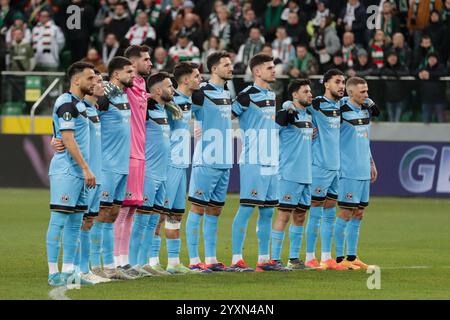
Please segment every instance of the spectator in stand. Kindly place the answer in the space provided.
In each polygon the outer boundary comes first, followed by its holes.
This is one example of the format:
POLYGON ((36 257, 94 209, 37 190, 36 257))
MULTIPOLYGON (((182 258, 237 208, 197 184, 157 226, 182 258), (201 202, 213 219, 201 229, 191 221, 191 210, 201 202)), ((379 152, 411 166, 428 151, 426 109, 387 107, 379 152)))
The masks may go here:
POLYGON ((136 16, 137 7, 139 2, 139 0, 122 0, 127 4, 129 12, 130 12, 131 16, 136 16))
POLYGON ((342 9, 338 19, 337 20, 337 25, 342 34, 345 32, 352 32, 354 35, 355 43, 360 45, 365 46, 367 42, 365 38, 365 34, 367 29, 366 22, 367 24, 367 17, 365 5, 361 4, 359 0, 348 0, 346 6, 342 9))
POLYGON ((109 23, 106 23, 105 29, 106 33, 114 33, 119 41, 124 38, 128 31, 132 27, 132 22, 129 13, 127 12, 126 3, 120 2, 115 5, 114 10, 114 14, 108 19, 109 23))
POLYGON ((289 65, 287 71, 291 77, 296 78, 306 78, 310 76, 310 75, 314 75, 318 74, 319 69, 317 61, 311 52, 309 52, 306 44, 299 44, 296 48, 296 55, 289 65))
POLYGON ((281 16, 284 6, 282 0, 272 0, 268 5, 264 15, 264 22, 265 38, 267 42, 272 42, 275 37, 275 32, 276 34, 277 27, 281 25, 281 16))
POLYGON ((139 2, 136 11, 138 15, 141 10, 147 14, 149 24, 154 28, 156 29, 158 26, 158 22, 160 17, 161 11, 161 1, 159 0, 140 0, 139 2))
POLYGON ((450 0, 445 0, 444 6, 441 12, 442 20, 448 31, 449 29, 450 31, 450 0))
POLYGON ((443 7, 442 0, 424 0, 416 1, 411 0, 409 8, 407 21, 407 25, 410 35, 412 35, 414 39, 414 50, 418 48, 421 41, 422 31, 427 27, 430 21, 430 16, 432 11, 435 10, 441 11, 443 7))
MULTIPOLYGON (((272 42, 273 54, 273 59, 279 59, 285 67, 294 59, 296 54, 295 51, 295 47, 292 43, 292 39, 287 36, 286 27, 282 26, 278 26, 276 32, 276 39, 272 42)), ((283 70, 286 71, 288 70, 283 70)))
POLYGON ((444 25, 441 20, 439 11, 433 10, 431 14, 430 20, 430 24, 423 30, 423 34, 426 34, 430 36, 431 40, 436 51, 441 56, 445 55, 443 50, 445 39, 449 37, 445 35, 446 29, 444 25))
POLYGON ((298 0, 289 0, 281 15, 281 19, 283 24, 287 23, 288 19, 289 13, 294 13, 298 15, 299 13, 299 5, 297 1, 298 0))
POLYGON ((120 45, 114 33, 110 33, 106 35, 106 37, 104 43, 102 47, 102 58, 103 62, 107 65, 109 65, 109 63, 112 59, 113 58, 122 54, 122 49, 121 51, 120 45))
POLYGON ((98 71, 102 73, 107 73, 107 68, 103 61, 102 60, 96 48, 90 48, 87 53, 87 56, 81 61, 86 62, 93 64, 98 71))
POLYGON ((340 40, 332 23, 331 17, 322 17, 318 28, 316 28, 315 32, 314 37, 311 42, 311 46, 319 58, 320 70, 325 73, 324 66, 331 61, 331 57, 335 54, 338 53, 341 48, 340 40))
POLYGON ((373 39, 369 42, 370 48, 370 55, 373 63, 379 68, 383 67, 384 59, 384 52, 385 48, 387 45, 384 32, 381 30, 376 30, 373 39))
POLYGON ((300 43, 308 43, 309 41, 308 33, 307 33, 305 24, 300 22, 300 19, 298 14, 294 12, 289 12, 288 16, 287 23, 285 26, 287 34, 292 40, 293 44, 300 43))
MULTIPOLYGON (((444 35, 445 34, 449 34, 450 32, 450 0, 446 0, 445 3, 444 8, 442 12, 442 20, 445 27, 444 35)), ((441 59, 442 63, 447 66, 450 67, 450 36, 449 38, 448 36, 444 38, 444 42, 442 50, 443 56, 441 59)))
POLYGON ((316 10, 314 18, 311 21, 312 27, 315 28, 319 28, 320 26, 321 19, 324 18, 330 17, 330 11, 326 6, 326 5, 325 1, 321 0, 323 1, 317 1, 317 10, 316 10))
POLYGON ((118 0, 101 0, 100 3, 100 7, 96 15, 94 22, 94 27, 99 30, 98 34, 98 38, 99 42, 103 42, 107 33, 107 31, 105 34, 105 29, 108 24, 112 21, 112 16, 114 15, 114 11, 115 5, 120 1, 118 0))
POLYGON ((354 35, 353 33, 348 31, 344 33, 343 38, 342 55, 344 63, 346 64, 348 68, 352 68, 355 62, 355 60, 357 56, 357 46, 355 45, 354 38, 355 40, 354 35))
POLYGON ((273 54, 272 52, 272 48, 271 44, 267 43, 265 43, 262 48, 261 53, 271 56, 273 54))
POLYGON ((337 69, 343 72, 344 74, 348 70, 348 66, 347 65, 344 61, 343 56, 339 53, 338 53, 334 55, 331 62, 326 69, 326 70, 331 69, 337 69))
POLYGON ((14 31, 18 29, 22 30, 23 34, 23 38, 26 42, 31 43, 31 32, 26 23, 25 24, 25 19, 22 13, 18 12, 17 11, 13 17, 14 23, 14 24, 10 26, 5 35, 6 44, 9 45, 11 44, 13 40, 13 36, 12 35, 14 31))
POLYGON ((230 45, 231 39, 231 25, 228 19, 228 14, 226 6, 221 6, 217 12, 217 18, 210 25, 211 30, 211 34, 219 38, 221 42, 222 47, 226 48, 230 45))
POLYGON ((200 66, 200 53, 199 48, 194 45, 192 41, 188 37, 188 36, 184 34, 180 34, 177 41, 176 45, 172 46, 169 51, 169 56, 176 62, 188 61, 196 63, 200 66))
POLYGON ((183 0, 172 0, 172 4, 163 9, 160 20, 160 29, 161 35, 158 34, 162 40, 163 46, 167 47, 173 44, 176 39, 171 40, 171 32, 173 23, 180 19, 179 17, 183 10, 183 0))
POLYGON ((392 40, 392 46, 388 49, 391 51, 395 51, 397 54, 401 64, 405 66, 409 69, 411 68, 412 60, 412 51, 409 47, 405 41, 405 38, 403 34, 399 32, 398 32, 393 35, 392 40))
POLYGON ((188 36, 190 40, 194 43, 194 45, 200 48, 202 46, 204 37, 201 28, 201 24, 198 18, 194 13, 188 13, 184 15, 181 21, 181 25, 179 27, 175 26, 172 32, 175 32, 175 30, 178 30, 176 34, 174 33, 174 37, 173 41, 176 41, 178 34, 182 33, 188 36))
POLYGON ((419 48, 415 50, 414 64, 414 68, 417 69, 422 69, 427 65, 428 61, 428 55, 431 53, 435 52, 435 50, 430 36, 426 34, 422 36, 419 48))
POLYGON ((57 71, 59 66, 59 55, 65 44, 65 38, 63 33, 59 27, 55 25, 50 16, 50 11, 45 9, 40 11, 39 22, 32 30, 32 43, 35 54, 36 66, 36 70, 41 71, 57 71))
POLYGON ((432 119, 432 115, 435 114, 438 122, 446 122, 445 110, 447 106, 447 101, 445 89, 445 82, 438 80, 442 77, 448 75, 446 67, 443 64, 439 63, 439 58, 437 53, 431 52, 427 57, 427 62, 425 66, 419 69, 417 75, 420 80, 421 95, 422 103, 422 119, 424 123, 429 123, 432 119))
POLYGON ((238 21, 235 26, 235 31, 232 36, 232 46, 237 52, 243 43, 244 44, 248 38, 252 27, 258 27, 261 31, 261 24, 255 14, 254 10, 250 9, 244 11, 243 18, 238 21))
POLYGON ((223 50, 223 47, 221 47, 220 39, 218 37, 214 36, 210 36, 207 41, 205 41, 203 45, 202 62, 202 70, 205 71, 207 70, 207 57, 212 53, 223 50))
POLYGON ((401 77, 409 75, 409 71, 407 67, 402 64, 396 52, 394 50, 387 53, 385 65, 379 70, 379 75, 385 79, 384 84, 384 94, 388 116, 388 120, 392 122, 396 122, 400 121, 401 116, 406 107, 407 101, 406 99, 407 95, 405 84, 398 80, 401 77))
POLYGON ((396 33, 400 31, 400 21, 398 17, 394 13, 394 5, 389 1, 387 0, 383 2, 382 9, 377 16, 376 21, 376 29, 384 32, 385 36, 391 38, 396 33))
POLYGON ((170 73, 172 73, 175 65, 175 63, 171 57, 168 54, 165 48, 161 47, 157 47, 154 52, 153 59, 152 64, 153 62, 153 71, 152 73, 163 71, 170 73))
POLYGON ((10 51, 10 63, 9 70, 14 71, 31 71, 34 66, 34 54, 33 50, 29 41, 25 39, 24 33, 22 28, 18 28, 13 31, 12 36, 13 39, 11 44, 10 51))
POLYGON ((136 24, 130 28, 125 37, 128 41, 130 45, 146 45, 150 47, 154 47, 157 42, 157 38, 155 29, 149 24, 147 14, 143 11, 139 11, 136 17, 136 24))
POLYGON ((363 77, 373 75, 377 72, 377 67, 369 58, 369 56, 367 52, 364 48, 360 48, 357 52, 357 58, 356 62, 353 66, 353 67, 348 69, 346 72, 349 77, 360 76, 358 77, 363 77))
MULTIPOLYGON (((250 31, 250 35, 246 42, 240 47, 235 61, 236 62, 234 71, 238 74, 245 74, 249 62, 251 58, 262 50, 264 43, 264 39, 259 28, 257 27, 252 27, 250 31)), ((270 54, 272 56, 272 50, 270 54)))
POLYGON ((14 19, 15 11, 11 8, 10 4, 10 0, 0 0, 0 34, 4 34, 13 24, 14 23, 14 19))

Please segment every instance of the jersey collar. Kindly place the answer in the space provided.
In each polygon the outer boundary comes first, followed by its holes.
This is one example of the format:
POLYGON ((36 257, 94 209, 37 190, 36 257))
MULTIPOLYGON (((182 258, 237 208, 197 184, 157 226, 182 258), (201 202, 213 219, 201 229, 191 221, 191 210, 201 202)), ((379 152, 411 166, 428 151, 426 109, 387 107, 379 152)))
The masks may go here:
POLYGON ((266 89, 259 86, 254 83, 253 86, 259 90, 266 94, 270 91, 270 89, 266 89))

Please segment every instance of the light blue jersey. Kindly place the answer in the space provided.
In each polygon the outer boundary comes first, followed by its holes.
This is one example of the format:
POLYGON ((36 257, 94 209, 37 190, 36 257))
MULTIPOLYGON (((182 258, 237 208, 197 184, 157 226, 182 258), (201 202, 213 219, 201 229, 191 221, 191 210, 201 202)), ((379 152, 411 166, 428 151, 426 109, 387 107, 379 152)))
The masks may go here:
POLYGON ((270 90, 262 88, 256 85, 252 85, 247 87, 240 93, 232 104, 232 111, 235 116, 239 118, 239 122, 240 128, 243 132, 242 151, 239 164, 250 164, 266 166, 278 166, 278 130, 275 121, 275 93, 270 90))
POLYGON ((188 168, 190 163, 190 145, 191 141, 190 128, 190 122, 192 115, 191 106, 192 108, 192 99, 180 92, 176 90, 173 101, 182 109, 183 117, 177 121, 173 119, 169 110, 167 113, 171 132, 170 135, 170 165, 177 168, 188 168))
POLYGON ((313 100, 312 105, 307 108, 313 114, 313 124, 318 130, 318 134, 317 138, 313 140, 312 146, 313 160, 313 165, 328 170, 339 170, 340 166, 340 153, 339 149, 340 145, 339 141, 340 137, 340 111, 338 102, 330 100, 323 96, 318 96, 313 100))
POLYGON ((145 176, 160 181, 165 181, 167 178, 167 171, 170 149, 170 127, 168 123, 167 114, 164 107, 152 101, 148 105, 146 124, 146 146, 145 151, 146 159, 145 176))
POLYGON ((130 123, 131 111, 127 96, 123 91, 117 88, 107 96, 100 97, 98 101, 101 124, 103 171, 113 172, 127 175, 129 171, 130 145, 130 123))
POLYGON ((345 97, 340 100, 340 106, 342 121, 340 132, 340 145, 341 151, 340 155, 341 169, 341 178, 360 180, 370 180, 371 176, 370 171, 370 161, 371 157, 370 144, 370 114, 366 107, 359 107, 351 103, 348 97, 345 97))
POLYGON ((202 130, 202 135, 195 147, 193 158, 193 166, 205 166, 218 169, 228 169, 232 167, 232 139, 231 106, 231 98, 230 93, 226 87, 222 87, 212 83, 204 83, 201 88, 193 93, 192 100, 192 111, 202 130))
POLYGON ((84 99, 83 102, 86 107, 87 114, 89 121, 89 146, 90 144, 89 153, 89 161, 88 163, 89 167, 95 176, 97 184, 101 184, 102 160, 101 130, 101 126, 100 119, 96 106, 90 102, 84 99))
POLYGON ((279 175, 281 179, 304 184, 312 184, 312 144, 313 126, 311 113, 305 109, 296 108, 294 112, 295 124, 283 122, 283 113, 287 113, 287 108, 294 105, 292 101, 286 101, 283 105, 283 109, 277 112, 277 122, 280 127, 279 131, 280 143, 280 158, 279 175))
MULTIPOLYGON (((54 137, 60 139, 62 138, 61 132, 65 130, 70 130, 74 131, 74 137, 79 147, 81 154, 86 162, 89 162, 89 122, 86 110, 86 106, 82 103, 78 97, 69 92, 67 92, 59 96, 54 105, 53 112, 53 123, 54 137)), ((81 168, 72 157, 67 149, 62 152, 56 152, 53 157, 50 164, 49 175, 66 173, 80 178, 84 178, 81 168)))

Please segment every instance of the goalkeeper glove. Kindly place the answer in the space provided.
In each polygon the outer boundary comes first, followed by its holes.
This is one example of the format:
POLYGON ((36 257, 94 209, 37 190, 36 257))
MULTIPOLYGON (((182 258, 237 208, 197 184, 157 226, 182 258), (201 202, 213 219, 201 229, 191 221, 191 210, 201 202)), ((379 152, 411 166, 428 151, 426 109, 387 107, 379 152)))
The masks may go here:
POLYGON ((378 107, 375 103, 374 101, 369 98, 367 98, 364 103, 364 104, 367 108, 372 116, 376 117, 380 115, 380 111, 378 107))
POLYGON ((170 103, 166 103, 165 108, 172 113, 172 117, 174 120, 178 120, 182 118, 183 114, 183 113, 180 107, 174 103, 172 102, 168 102, 170 103))

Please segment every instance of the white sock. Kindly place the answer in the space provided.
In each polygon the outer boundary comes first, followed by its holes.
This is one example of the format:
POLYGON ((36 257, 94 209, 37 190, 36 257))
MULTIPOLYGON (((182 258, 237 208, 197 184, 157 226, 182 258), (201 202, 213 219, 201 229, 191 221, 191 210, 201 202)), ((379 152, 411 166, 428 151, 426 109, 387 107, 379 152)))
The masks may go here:
POLYGON ((264 263, 269 261, 270 260, 270 256, 268 255, 259 255, 258 258, 258 263, 264 263))
POLYGON ((310 261, 315 259, 315 253, 313 252, 311 253, 306 253, 306 262, 310 261))
POLYGON ((104 268, 107 269, 114 269, 115 267, 115 265, 113 264, 108 264, 104 265, 104 268))
POLYGON ((206 264, 211 264, 218 263, 217 258, 215 257, 205 257, 205 260, 206 264))
POLYGON ((325 261, 332 258, 331 256, 331 252, 322 252, 321 257, 321 261, 325 261))
POLYGON ((74 269, 74 264, 71 263, 67 264, 63 263, 62 268, 62 272, 65 273, 69 273, 73 272, 75 268, 74 269))
POLYGON ((239 261, 243 259, 242 254, 236 254, 232 256, 232 264, 236 264, 239 261))
POLYGON ((180 264, 180 260, 179 257, 175 257, 177 258, 168 258, 168 265, 171 266, 175 266, 179 264, 180 264))
POLYGON ((201 261, 199 258, 200 257, 194 257, 196 258, 190 258, 190 265, 196 265, 202 262, 201 261))
POLYGON ((48 263, 49 273, 49 275, 56 273, 59 273, 58 263, 48 263))
POLYGON ((129 264, 129 260, 128 255, 121 255, 120 257, 121 265, 124 266, 128 265, 129 264))
POLYGON ((159 264, 159 257, 151 257, 149 260, 149 265, 151 266, 155 266, 159 264))
POLYGON ((121 266, 121 261, 120 256, 114 256, 114 264, 116 268, 120 266, 121 266))

